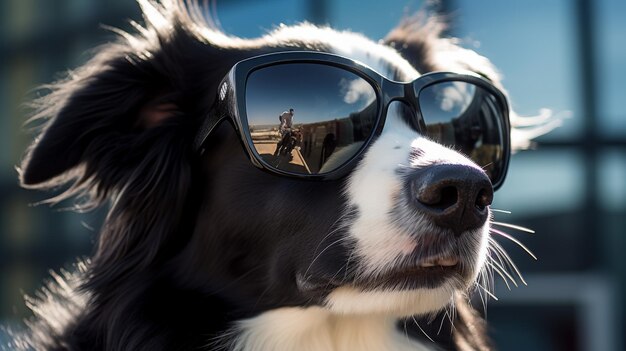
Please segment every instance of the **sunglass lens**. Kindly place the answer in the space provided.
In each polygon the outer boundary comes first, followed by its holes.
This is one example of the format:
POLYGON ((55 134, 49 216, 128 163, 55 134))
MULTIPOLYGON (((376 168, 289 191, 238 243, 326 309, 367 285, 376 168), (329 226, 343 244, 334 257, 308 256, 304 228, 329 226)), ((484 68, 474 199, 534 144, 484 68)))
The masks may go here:
POLYGON ((420 110, 426 125, 428 137, 437 142, 462 152, 484 169, 494 183, 498 182, 503 175, 505 166, 504 161, 504 132, 502 111, 495 96, 483 88, 470 83, 459 81, 447 81, 430 85, 422 89, 419 93, 419 102, 420 110))
POLYGON ((264 67, 254 71, 248 76, 245 93, 247 125, 252 143, 258 154, 267 166, 286 172, 298 174, 320 174, 332 172, 353 158, 372 134, 376 121, 378 106, 375 89, 368 81, 349 71, 329 65, 312 63, 286 63, 264 67))

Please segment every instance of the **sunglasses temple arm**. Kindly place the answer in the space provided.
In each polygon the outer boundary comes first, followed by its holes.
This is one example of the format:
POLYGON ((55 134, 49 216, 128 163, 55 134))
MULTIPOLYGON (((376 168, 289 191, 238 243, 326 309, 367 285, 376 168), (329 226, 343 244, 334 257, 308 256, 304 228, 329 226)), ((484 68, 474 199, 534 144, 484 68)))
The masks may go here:
POLYGON ((205 117, 194 141, 193 150, 197 151, 201 150, 202 146, 211 132, 221 121, 230 116, 232 116, 234 106, 232 106, 234 93, 230 79, 227 76, 220 85, 217 98, 213 108, 212 107, 205 117))

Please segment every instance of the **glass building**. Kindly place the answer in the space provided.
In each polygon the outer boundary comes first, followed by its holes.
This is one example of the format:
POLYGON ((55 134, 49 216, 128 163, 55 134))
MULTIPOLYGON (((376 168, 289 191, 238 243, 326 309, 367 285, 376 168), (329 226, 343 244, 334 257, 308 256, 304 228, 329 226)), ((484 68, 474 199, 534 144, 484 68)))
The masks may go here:
MULTIPOLYGON (((536 234, 516 233, 516 237, 539 256, 536 262, 508 240, 500 240, 523 272, 528 285, 509 290, 502 284, 496 284, 497 301, 491 301, 486 312, 492 335, 500 350, 574 350, 605 351, 624 350, 625 344, 626 305, 623 301, 626 278, 626 115, 622 102, 626 96, 626 2, 619 0, 488 1, 482 0, 442 0, 439 7, 450 22, 447 34, 458 37, 463 44, 490 58, 503 74, 514 110, 523 115, 535 115, 544 107, 569 116, 561 129, 539 139, 536 150, 514 155, 507 180, 496 196, 494 207, 512 212, 496 214, 496 219, 536 229, 536 234)), ((129 0, 3 0, 0 6, 0 325, 15 326, 29 314, 23 302, 23 294, 33 295, 49 275, 49 270, 70 269, 75 258, 88 255, 102 218, 102 210, 82 215, 63 210, 63 206, 28 206, 46 198, 46 194, 19 189, 15 167, 32 136, 24 126, 28 110, 24 104, 41 93, 33 88, 63 77, 63 72, 89 59, 89 50, 115 37, 101 24, 128 29, 128 19, 141 20, 138 6, 129 0)), ((403 16, 421 8, 422 4, 412 0, 364 1, 346 0, 214 0, 212 13, 226 32, 245 37, 255 37, 281 23, 292 24, 306 20, 363 33, 374 39, 383 38, 403 16)))

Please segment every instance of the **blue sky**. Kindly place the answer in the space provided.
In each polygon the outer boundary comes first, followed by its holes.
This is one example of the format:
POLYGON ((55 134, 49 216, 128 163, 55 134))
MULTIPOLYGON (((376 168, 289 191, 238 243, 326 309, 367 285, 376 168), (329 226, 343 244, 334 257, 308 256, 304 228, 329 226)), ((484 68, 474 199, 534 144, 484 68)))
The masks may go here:
POLYGON ((291 108, 295 109, 294 123, 310 123, 345 118, 354 112, 358 112, 371 103, 375 97, 375 91, 368 83, 354 74, 331 66, 312 64, 288 64, 268 67, 253 72, 248 79, 246 94, 248 121, 251 125, 258 125, 279 124, 278 115, 291 108))

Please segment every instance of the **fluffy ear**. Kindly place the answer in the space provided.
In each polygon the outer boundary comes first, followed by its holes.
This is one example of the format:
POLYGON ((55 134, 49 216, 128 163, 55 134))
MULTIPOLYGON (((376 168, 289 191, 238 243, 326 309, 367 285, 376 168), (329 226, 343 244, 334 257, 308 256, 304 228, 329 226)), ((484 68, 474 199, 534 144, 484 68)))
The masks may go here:
POLYGON ((22 186, 33 188, 50 188, 73 181, 73 195, 78 195, 77 186, 88 192, 94 190, 101 196, 117 184, 125 184, 124 178, 139 176, 138 168, 143 168, 144 177, 174 148, 180 153, 193 139, 194 127, 213 104, 217 84, 237 57, 224 45, 229 39, 201 24, 181 2, 167 2, 168 6, 148 1, 140 1, 146 22, 146 27, 133 23, 138 32, 134 35, 115 30, 120 36, 119 42, 101 47, 95 57, 79 69, 71 73, 66 80, 47 86, 52 92, 35 102, 35 121, 44 121, 42 131, 29 148, 18 170, 22 186))
MULTIPOLYGON (((419 12, 413 16, 403 19, 398 26, 391 31, 384 40, 386 44, 394 48, 422 74, 434 71, 451 71, 456 72, 471 71, 484 77, 507 94, 501 83, 501 76, 493 64, 485 57, 472 50, 461 47, 457 38, 446 38, 442 36, 447 24, 440 17, 430 15, 425 12, 419 12)), ((553 114, 549 109, 542 109, 538 116, 523 117, 510 110, 510 116, 512 128, 511 139, 513 150, 526 149, 532 145, 532 139, 549 132, 560 125, 565 114, 553 114)))
POLYGON ((33 187, 47 183, 70 172, 83 162, 96 162, 104 150, 95 150, 96 145, 113 152, 124 136, 141 134, 145 129, 153 128, 175 115, 177 102, 170 99, 175 95, 163 93, 173 90, 171 85, 152 68, 149 61, 135 60, 124 51, 124 47, 120 45, 113 45, 106 48, 97 56, 76 72, 67 80, 52 87, 54 91, 37 102, 40 108, 36 118, 49 118, 43 131, 30 147, 21 166, 20 180, 24 186, 33 187))

